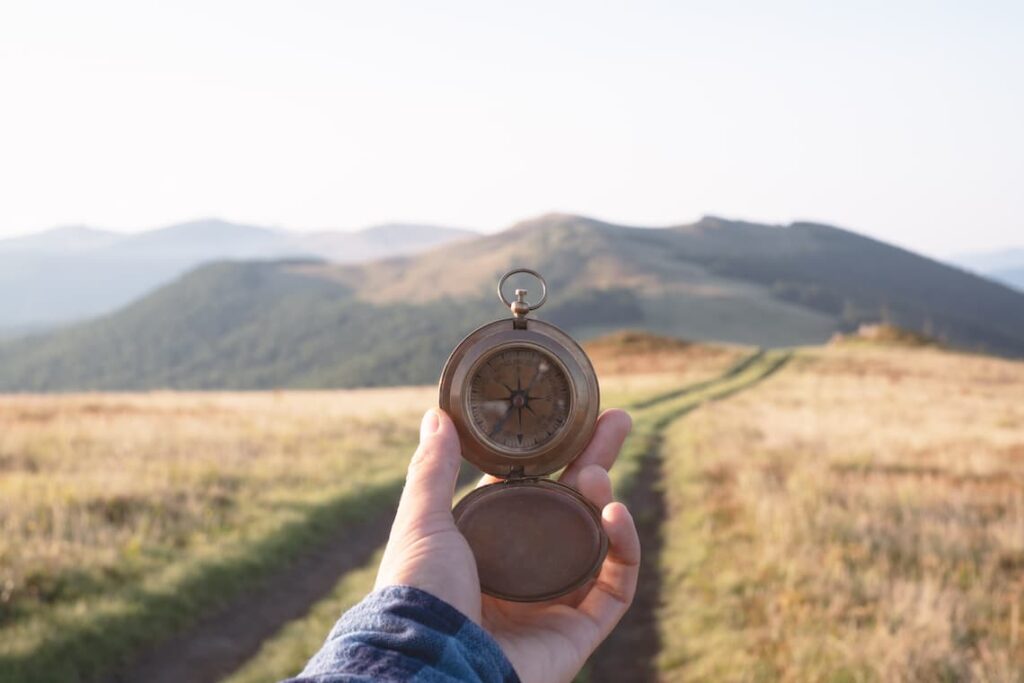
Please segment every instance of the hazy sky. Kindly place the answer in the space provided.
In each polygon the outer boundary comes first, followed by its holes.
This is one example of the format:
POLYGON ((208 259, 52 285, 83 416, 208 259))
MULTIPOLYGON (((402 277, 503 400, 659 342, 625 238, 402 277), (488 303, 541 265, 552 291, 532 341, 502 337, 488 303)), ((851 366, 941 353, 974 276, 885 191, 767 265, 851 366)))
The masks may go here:
POLYGON ((808 219, 834 223, 935 255, 1024 243, 1024 3, 1016 2, 505 2, 157 2, 7 2, 0 6, 0 237, 74 222, 118 229, 141 229, 204 216, 306 229, 357 227, 398 218, 491 230, 549 210, 576 212, 634 225, 685 223, 705 213, 773 222, 808 219))

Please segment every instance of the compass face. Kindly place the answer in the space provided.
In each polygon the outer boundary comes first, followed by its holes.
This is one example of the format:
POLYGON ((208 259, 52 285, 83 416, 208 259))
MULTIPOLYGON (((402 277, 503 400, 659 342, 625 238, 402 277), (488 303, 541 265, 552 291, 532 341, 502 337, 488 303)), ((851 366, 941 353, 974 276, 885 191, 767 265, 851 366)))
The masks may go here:
POLYGON ((478 431, 497 447, 512 451, 532 451, 545 445, 558 435, 568 419, 571 407, 571 391, 568 378, 557 362, 547 353, 532 347, 514 347, 498 350, 478 366, 469 383, 469 398, 470 418, 478 431))

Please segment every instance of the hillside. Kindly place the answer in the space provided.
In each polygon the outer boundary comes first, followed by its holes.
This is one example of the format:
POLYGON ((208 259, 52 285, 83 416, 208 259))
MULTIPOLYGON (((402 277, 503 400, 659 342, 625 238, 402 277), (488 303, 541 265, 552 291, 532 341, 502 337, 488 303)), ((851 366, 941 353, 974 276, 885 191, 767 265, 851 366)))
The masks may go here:
POLYGON ((464 230, 424 225, 389 224, 358 231, 331 231, 300 233, 207 219, 131 234, 114 233, 81 226, 59 228, 23 237, 0 240, 0 334, 30 327, 53 326, 113 311, 201 264, 223 259, 261 259, 306 256, 347 263, 413 253, 474 234, 464 230))
MULTIPOLYGON (((662 229, 640 229, 613 225, 581 217, 553 214, 519 224, 504 232, 411 258, 351 267, 311 266, 303 271, 349 283, 366 301, 381 302, 459 297, 491 289, 496 276, 510 264, 528 264, 546 274, 553 291, 583 295, 598 290, 615 293, 624 313, 647 329, 687 338, 723 340, 772 346, 824 341, 833 331, 853 329, 861 323, 882 320, 931 335, 956 346, 1011 355, 1024 354, 1024 295, 1007 287, 882 242, 830 226, 807 223, 772 226, 707 217, 694 224, 662 229)), ((607 322, 589 320, 581 327, 617 328, 625 321, 618 319, 607 322)))
POLYGON ((853 233, 822 225, 769 226, 707 218, 695 224, 662 229, 630 228, 557 213, 521 223, 501 233, 455 243, 414 256, 348 266, 308 261, 222 263, 198 269, 115 314, 46 336, 0 344, 0 389, 9 391, 90 389, 328 387, 434 382, 446 355, 464 334, 482 323, 505 315, 492 290, 499 274, 512 266, 529 265, 548 276, 551 300, 538 314, 584 339, 619 329, 632 328, 696 340, 718 340, 765 347, 821 343, 836 333, 881 320, 958 347, 1013 356, 1024 356, 1024 293, 853 233))

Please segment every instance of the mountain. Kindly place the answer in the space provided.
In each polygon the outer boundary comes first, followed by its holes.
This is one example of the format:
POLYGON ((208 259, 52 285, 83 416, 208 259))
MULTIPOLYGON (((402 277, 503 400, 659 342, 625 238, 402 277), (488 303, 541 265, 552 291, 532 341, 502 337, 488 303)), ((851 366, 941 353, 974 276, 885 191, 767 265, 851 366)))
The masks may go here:
POLYGON ((313 256, 343 263, 411 253, 476 234, 468 231, 423 225, 384 225, 353 232, 296 233, 211 219, 205 219, 134 234, 113 233, 82 226, 59 228, 20 238, 0 240, 0 335, 6 330, 52 326, 113 311, 200 264, 221 259, 263 259, 313 256))
POLYGON ((0 240, 0 253, 35 251, 52 252, 89 249, 107 245, 115 241, 120 237, 119 233, 95 229, 88 226, 76 225, 59 227, 26 236, 0 240))
POLYGON ((296 236, 296 244, 301 246, 306 252, 336 263, 350 263, 416 253, 447 243, 478 236, 475 232, 460 229, 418 224, 390 223, 371 227, 355 232, 318 232, 296 236))
POLYGON ((128 236, 117 245, 117 251, 141 253, 172 254, 204 259, 211 255, 241 258, 252 257, 272 257, 288 250, 291 239, 288 232, 258 226, 237 224, 217 219, 206 219, 177 224, 128 236))
POLYGON ((435 382, 446 355, 463 335, 482 323, 507 315, 493 293, 499 274, 514 266, 534 267, 548 278, 549 302, 536 313, 584 340, 617 329, 641 329, 670 336, 771 346, 822 343, 838 331, 856 330, 863 323, 884 321, 961 348, 1024 357, 1024 294, 977 276, 840 228, 808 223, 772 226, 708 217, 694 224, 658 229, 624 227, 577 216, 552 214, 518 224, 501 233, 451 243, 416 255, 350 265, 303 259, 256 262, 225 262, 201 267, 112 315, 47 335, 0 344, 0 390, 76 390, 93 389, 331 387, 435 382))
POLYGON ((973 272, 980 274, 1013 287, 1024 292, 1024 248, 1010 248, 1007 249, 961 255, 953 258, 951 262, 973 272))
POLYGON ((1014 268, 1002 269, 993 271, 989 275, 991 278, 1004 283, 1021 291, 1024 292, 1024 265, 1014 268))

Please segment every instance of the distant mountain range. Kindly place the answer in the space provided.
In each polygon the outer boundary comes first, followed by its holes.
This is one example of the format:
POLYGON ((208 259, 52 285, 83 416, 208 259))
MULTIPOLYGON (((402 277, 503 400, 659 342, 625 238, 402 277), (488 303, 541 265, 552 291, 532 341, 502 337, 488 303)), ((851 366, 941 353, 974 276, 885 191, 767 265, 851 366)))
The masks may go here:
POLYGON ((518 224, 501 233, 457 241, 413 255, 357 264, 341 264, 305 259, 219 263, 200 267, 113 314, 46 335, 0 343, 0 390, 82 390, 89 389, 335 387, 434 382, 450 349, 475 326, 506 315, 493 292, 499 274, 514 266, 534 267, 548 278, 550 301, 538 314, 584 339, 612 330, 636 328, 683 338, 773 346, 817 343, 867 322, 886 321, 962 348, 1024 357, 1024 293, 861 235, 820 224, 765 225, 707 217, 693 224, 657 229, 623 227, 577 216, 554 214, 518 224))
POLYGON ((202 263, 225 259, 317 257, 341 264, 415 253, 447 242, 477 235, 473 232, 444 227, 410 224, 387 224, 352 232, 343 231, 299 233, 209 219, 179 224, 147 232, 122 234, 80 226, 59 228, 24 237, 0 240, 0 333, 46 327, 103 314, 119 308, 202 263))
POLYGON ((1024 291, 1024 265, 1018 267, 994 271, 988 275, 992 278, 1005 283, 1021 291, 1024 291))
POLYGON ((1008 249, 962 255, 954 258, 950 261, 972 271, 1014 287, 1020 291, 1024 291, 1024 248, 1012 248, 1008 249))

